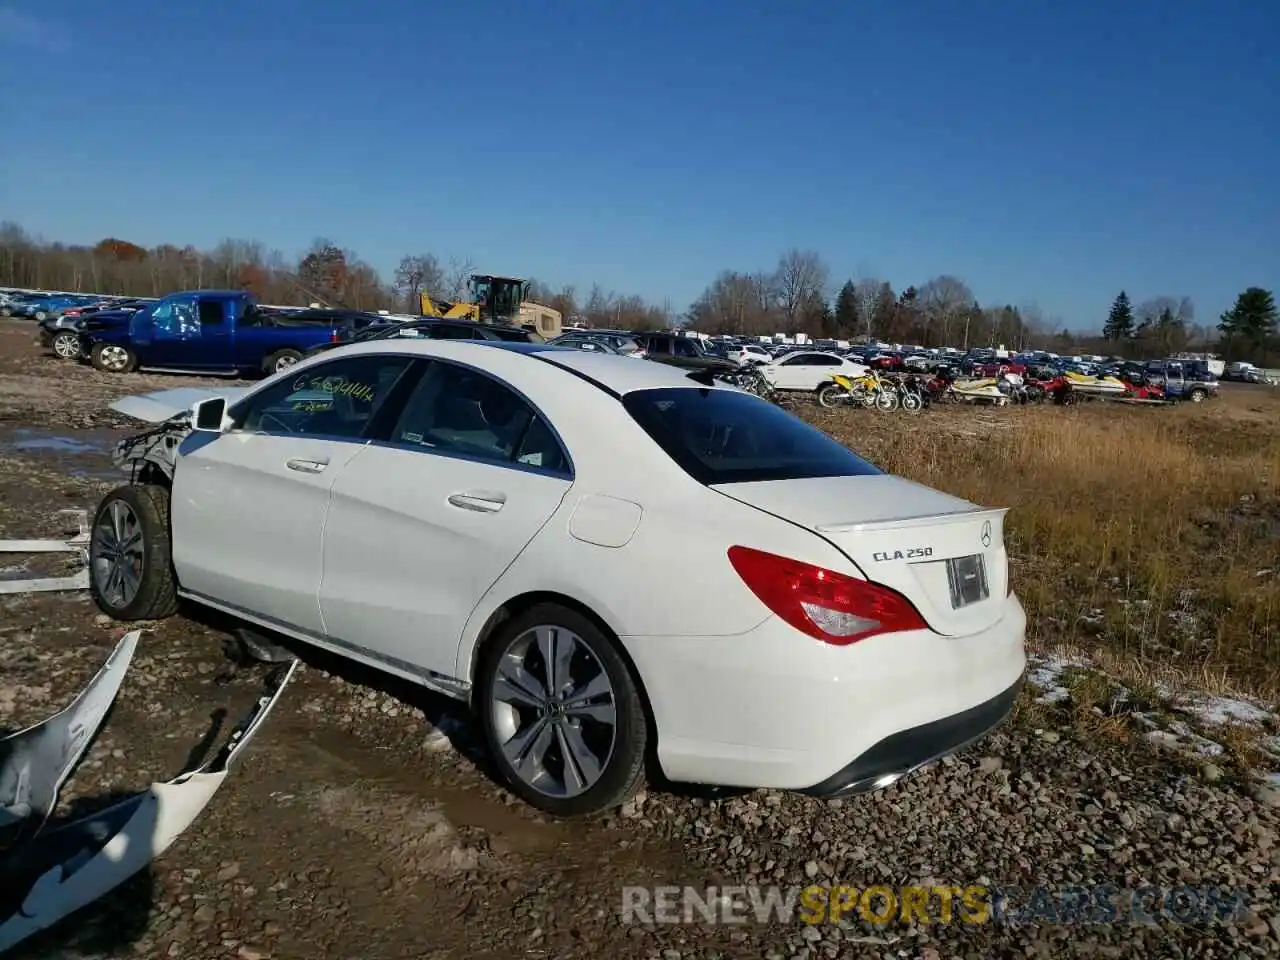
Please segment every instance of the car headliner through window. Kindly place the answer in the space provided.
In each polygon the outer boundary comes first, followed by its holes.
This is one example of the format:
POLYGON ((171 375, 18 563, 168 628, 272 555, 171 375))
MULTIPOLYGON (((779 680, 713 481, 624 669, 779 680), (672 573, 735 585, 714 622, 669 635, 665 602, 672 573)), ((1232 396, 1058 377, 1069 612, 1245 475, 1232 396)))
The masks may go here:
POLYGON ((690 387, 651 388, 626 394, 621 401, 630 415, 668 455, 698 482, 708 485, 724 483, 881 474, 880 470, 816 428, 763 399, 734 390, 690 387))

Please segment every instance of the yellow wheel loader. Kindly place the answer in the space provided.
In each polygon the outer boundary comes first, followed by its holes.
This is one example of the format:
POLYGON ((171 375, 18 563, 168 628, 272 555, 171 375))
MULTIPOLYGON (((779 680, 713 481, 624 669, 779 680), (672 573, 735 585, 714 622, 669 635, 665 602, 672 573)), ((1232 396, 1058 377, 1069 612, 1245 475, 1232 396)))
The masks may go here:
POLYGON ((559 312, 549 307, 525 300, 526 282, 518 278, 476 274, 469 277, 470 302, 451 302, 435 300, 427 293, 420 294, 420 315, 427 318, 464 319, 480 322, 511 324, 529 329, 545 339, 552 339, 562 333, 562 318, 559 312))

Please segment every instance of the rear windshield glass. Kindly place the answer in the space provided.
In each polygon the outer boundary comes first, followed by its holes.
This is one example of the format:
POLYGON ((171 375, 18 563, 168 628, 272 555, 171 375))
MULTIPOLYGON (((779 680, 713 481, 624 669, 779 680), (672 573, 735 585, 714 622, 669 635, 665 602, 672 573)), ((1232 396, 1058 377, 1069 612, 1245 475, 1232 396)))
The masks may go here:
POLYGON ((707 484, 880 474, 880 470, 825 434, 766 400, 734 390, 674 387, 643 390, 626 394, 621 402, 630 414, 658 445, 698 482, 707 484))

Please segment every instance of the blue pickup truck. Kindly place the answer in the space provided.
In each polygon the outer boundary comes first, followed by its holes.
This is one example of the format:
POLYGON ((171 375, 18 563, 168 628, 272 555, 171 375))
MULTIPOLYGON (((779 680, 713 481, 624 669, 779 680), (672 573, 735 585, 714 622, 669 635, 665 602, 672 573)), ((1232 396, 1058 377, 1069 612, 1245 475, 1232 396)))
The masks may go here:
POLYGON ((109 372, 127 372, 142 369, 165 372, 250 376, 279 371, 299 361, 312 347, 336 340, 339 323, 290 323, 288 317, 273 317, 261 311, 252 295, 244 291, 203 290, 171 294, 132 313, 86 318, 80 328, 80 353, 97 369, 109 372))

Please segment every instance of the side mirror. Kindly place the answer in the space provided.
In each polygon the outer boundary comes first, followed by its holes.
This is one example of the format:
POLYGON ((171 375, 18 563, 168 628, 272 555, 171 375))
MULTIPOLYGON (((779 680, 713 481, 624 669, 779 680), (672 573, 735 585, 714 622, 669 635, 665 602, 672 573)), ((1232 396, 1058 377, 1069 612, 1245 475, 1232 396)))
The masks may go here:
POLYGON ((227 403, 225 397, 214 397, 195 403, 192 408, 192 423, 195 431, 220 433, 224 432, 225 426, 227 403))

